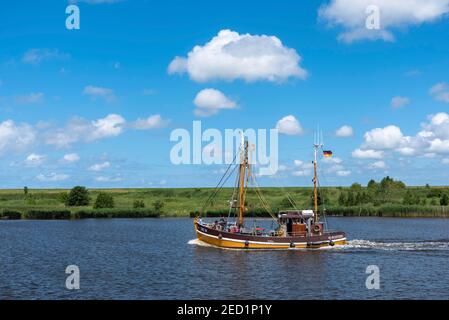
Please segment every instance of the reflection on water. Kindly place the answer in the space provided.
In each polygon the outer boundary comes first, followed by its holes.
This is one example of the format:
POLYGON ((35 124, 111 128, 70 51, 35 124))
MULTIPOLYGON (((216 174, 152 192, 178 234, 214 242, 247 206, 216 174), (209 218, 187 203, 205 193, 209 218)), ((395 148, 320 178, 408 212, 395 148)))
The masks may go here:
MULTIPOLYGON (((437 219, 345 218, 330 218, 331 228, 347 231, 349 240, 348 245, 322 249, 254 250, 237 250, 216 248, 196 240, 191 219, 129 219, 62 221, 0 221, 0 299, 79 299, 83 298, 116 299, 310 299, 449 298, 449 276, 445 269, 449 256, 449 220, 437 219), (65 289, 65 267, 70 264, 78 264, 81 274, 81 291, 71 292, 65 289), (381 274, 381 290, 366 290, 366 267, 373 264, 379 266, 381 274)), ((263 225, 269 221, 257 221, 263 225)))

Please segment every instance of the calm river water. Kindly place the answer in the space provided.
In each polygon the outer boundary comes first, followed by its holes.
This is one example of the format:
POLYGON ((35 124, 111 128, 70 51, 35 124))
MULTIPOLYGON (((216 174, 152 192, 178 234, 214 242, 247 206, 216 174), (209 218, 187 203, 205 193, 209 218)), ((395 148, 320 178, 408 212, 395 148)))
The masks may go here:
POLYGON ((131 219, 56 221, 0 221, 0 299, 409 299, 449 299, 449 219, 340 218, 328 218, 330 228, 345 230, 350 240, 349 245, 342 248, 311 250, 259 251, 240 251, 219 249, 201 245, 194 240, 193 219, 131 219), (66 276, 65 270, 68 265, 77 265, 80 270, 80 290, 68 291, 65 286, 66 276), (368 290, 365 285, 367 276, 366 269, 368 265, 377 265, 380 270, 380 290, 368 290))

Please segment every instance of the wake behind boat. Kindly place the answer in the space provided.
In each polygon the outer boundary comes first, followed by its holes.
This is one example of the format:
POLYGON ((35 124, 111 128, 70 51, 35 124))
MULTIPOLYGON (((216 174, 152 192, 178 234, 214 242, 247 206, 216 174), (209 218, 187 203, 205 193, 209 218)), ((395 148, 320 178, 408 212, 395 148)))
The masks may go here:
MULTIPOLYGON (((276 249, 329 247, 346 244, 346 234, 341 231, 332 231, 327 229, 325 224, 319 220, 317 165, 318 150, 324 146, 320 143, 314 143, 314 162, 313 194, 314 210, 297 210, 299 209, 281 211, 275 216, 262 196, 258 187, 248 159, 248 141, 242 141, 240 152, 240 162, 234 165, 238 172, 235 191, 230 202, 228 218, 223 217, 212 223, 205 222, 200 216, 202 212, 194 219, 194 226, 198 240, 217 247, 241 249, 276 249), (244 215, 247 210, 245 199, 248 186, 250 182, 254 182, 256 190, 262 205, 277 223, 277 227, 273 230, 267 230, 258 227, 246 228, 244 221, 244 215), (230 218, 233 213, 235 218, 230 218)), ((229 167, 218 184, 228 179, 229 167)), ((206 202, 205 206, 219 190, 218 185, 211 197, 206 202)), ((332 156, 331 151, 323 151, 324 156, 332 156)))

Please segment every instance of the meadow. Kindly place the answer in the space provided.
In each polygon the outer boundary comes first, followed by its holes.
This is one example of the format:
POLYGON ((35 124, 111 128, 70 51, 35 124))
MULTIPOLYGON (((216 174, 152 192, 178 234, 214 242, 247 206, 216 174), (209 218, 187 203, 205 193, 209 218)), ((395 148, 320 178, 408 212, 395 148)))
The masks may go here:
MULTIPOLYGON (((67 219, 90 218, 131 217, 191 217, 201 212, 203 216, 228 216, 230 201, 234 189, 228 188, 221 189, 211 201, 206 202, 214 192, 214 188, 166 188, 138 189, 94 189, 88 190, 89 201, 87 206, 67 206, 67 195, 70 190, 56 189, 27 189, 0 190, 0 217, 4 219, 67 219), (113 200, 113 206, 95 208, 95 200, 100 193, 109 195, 113 200)), ((401 182, 386 177, 380 182, 371 181, 366 187, 356 183, 349 187, 331 187, 321 188, 318 200, 321 212, 334 216, 373 216, 396 217, 449 217, 449 187, 433 187, 429 186, 407 187, 401 182)), ((280 210, 293 209, 312 209, 312 189, 304 187, 290 187, 288 188, 260 188, 260 194, 266 202, 269 210, 275 214, 280 210)), ((247 189, 247 216, 265 217, 270 215, 262 205, 258 193, 253 189, 247 189)))

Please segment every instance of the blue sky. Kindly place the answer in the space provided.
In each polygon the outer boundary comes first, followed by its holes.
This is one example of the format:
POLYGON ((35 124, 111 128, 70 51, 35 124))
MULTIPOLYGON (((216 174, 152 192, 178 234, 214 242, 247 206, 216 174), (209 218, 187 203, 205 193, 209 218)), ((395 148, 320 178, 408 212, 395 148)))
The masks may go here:
POLYGON ((176 128, 191 129, 193 120, 201 120, 204 128, 275 128, 281 119, 292 119, 296 130, 284 130, 279 137, 279 160, 282 170, 274 177, 261 178, 261 184, 268 186, 310 185, 310 164, 314 131, 318 125, 322 129, 326 147, 334 152, 334 159, 321 164, 322 185, 345 185, 390 175, 412 185, 447 185, 449 173, 449 0, 431 0, 427 6, 398 0, 400 11, 382 0, 366 1, 203 1, 85 0, 76 3, 80 10, 81 30, 67 30, 65 26, 67 1, 9 1, 0 3, 0 188, 43 187, 70 187, 79 183, 91 187, 173 187, 214 186, 219 176, 220 166, 192 165, 173 166, 170 162, 170 132, 176 128), (207 49, 206 44, 224 38, 222 30, 228 30, 234 38, 235 63, 223 65, 223 59, 207 49), (367 2, 380 5, 381 30, 363 30, 367 2), (249 55, 256 61, 271 54, 273 59, 262 68, 254 68, 243 59, 249 55), (197 61, 184 60, 196 45, 204 55, 197 61), (177 56, 186 64, 171 70, 169 66, 177 56), (205 89, 215 89, 207 95, 200 101, 194 98, 205 89), (348 130, 336 131, 343 126, 352 127, 348 130), (343 4, 351 6, 346 10, 340 9, 343 4), (277 40, 281 41, 280 47, 274 47, 277 40))

